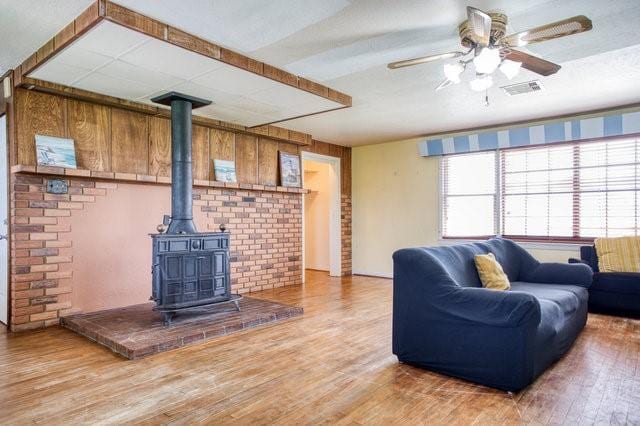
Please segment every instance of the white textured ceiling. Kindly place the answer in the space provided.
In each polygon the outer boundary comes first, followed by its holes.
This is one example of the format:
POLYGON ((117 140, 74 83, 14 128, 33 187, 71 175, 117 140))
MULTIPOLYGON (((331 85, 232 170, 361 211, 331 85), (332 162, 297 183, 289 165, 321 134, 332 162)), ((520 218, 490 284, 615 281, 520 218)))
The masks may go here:
MULTIPOLYGON (((118 0, 120 4, 246 54, 353 95, 353 108, 282 123, 286 127, 310 133, 319 139, 350 145, 373 143, 419 135, 583 111, 638 102, 640 97, 640 0, 489 0, 471 1, 449 0, 242 0, 182 0, 118 0), (491 106, 483 107, 483 94, 472 92, 463 84, 436 93, 432 90, 442 79, 442 64, 434 63, 392 71, 384 66, 387 62, 458 48, 456 25, 463 19, 467 4, 486 10, 501 10, 509 16, 512 32, 583 13, 593 20, 594 29, 590 32, 530 46, 529 51, 563 65, 556 75, 541 79, 545 87, 545 92, 515 97, 505 96, 497 87, 508 82, 502 79, 490 90, 491 106)), ((0 0, 0 70, 17 64, 68 22, 91 1, 69 0, 64 2, 0 0), (5 31, 21 41, 15 44, 3 35, 5 31)), ((539 78, 524 70, 514 82, 539 78)))

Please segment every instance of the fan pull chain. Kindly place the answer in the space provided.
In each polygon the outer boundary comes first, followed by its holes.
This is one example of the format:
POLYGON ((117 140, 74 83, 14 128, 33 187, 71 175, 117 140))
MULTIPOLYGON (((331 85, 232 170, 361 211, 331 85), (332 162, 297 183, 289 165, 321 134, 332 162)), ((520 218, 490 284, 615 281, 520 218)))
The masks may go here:
POLYGON ((488 94, 488 90, 489 89, 485 90, 485 107, 489 107, 490 106, 488 94))

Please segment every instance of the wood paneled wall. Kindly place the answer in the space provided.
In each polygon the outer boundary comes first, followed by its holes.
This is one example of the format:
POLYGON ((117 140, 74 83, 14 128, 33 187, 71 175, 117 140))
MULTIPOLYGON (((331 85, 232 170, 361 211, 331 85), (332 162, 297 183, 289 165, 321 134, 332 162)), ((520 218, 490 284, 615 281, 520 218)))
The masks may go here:
MULTIPOLYGON (((78 168, 99 171, 141 174, 159 176, 171 176, 170 122, 168 118, 64 97, 37 91, 18 88, 15 93, 16 117, 16 164, 35 165, 35 134, 73 138, 75 142, 78 168)), ((278 150, 298 154, 303 150, 341 158, 342 184, 342 194, 351 194, 351 148, 335 145, 314 140, 311 145, 301 146, 262 136, 211 128, 201 125, 193 125, 193 168, 194 180, 214 180, 213 159, 235 160, 238 182, 243 183, 270 185, 278 185, 278 150)))

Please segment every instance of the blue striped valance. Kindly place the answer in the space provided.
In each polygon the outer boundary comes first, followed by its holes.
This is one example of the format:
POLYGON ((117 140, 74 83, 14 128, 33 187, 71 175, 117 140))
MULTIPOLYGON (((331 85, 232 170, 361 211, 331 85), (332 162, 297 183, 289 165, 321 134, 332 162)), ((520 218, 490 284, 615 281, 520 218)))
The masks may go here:
POLYGON ((421 156, 436 156, 446 154, 471 152, 530 145, 545 144, 613 136, 617 136, 640 133, 640 111, 634 111, 602 116, 582 118, 578 117, 567 121, 550 122, 523 127, 517 127, 498 130, 490 130, 477 133, 429 139, 419 142, 419 151, 421 156))

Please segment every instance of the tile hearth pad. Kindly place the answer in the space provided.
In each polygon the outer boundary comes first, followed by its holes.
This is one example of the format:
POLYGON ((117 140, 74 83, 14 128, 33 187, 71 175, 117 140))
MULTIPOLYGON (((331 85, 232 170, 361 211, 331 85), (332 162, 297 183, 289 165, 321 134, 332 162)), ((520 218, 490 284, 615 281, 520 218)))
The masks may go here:
POLYGON ((256 298, 244 297, 240 302, 241 311, 237 312, 232 304, 213 305, 196 310, 182 312, 176 316, 170 326, 163 327, 161 314, 153 310, 154 302, 94 312, 71 315, 61 319, 61 325, 96 342, 129 359, 135 359, 197 343, 203 342, 238 331, 302 315, 302 308, 256 298))

